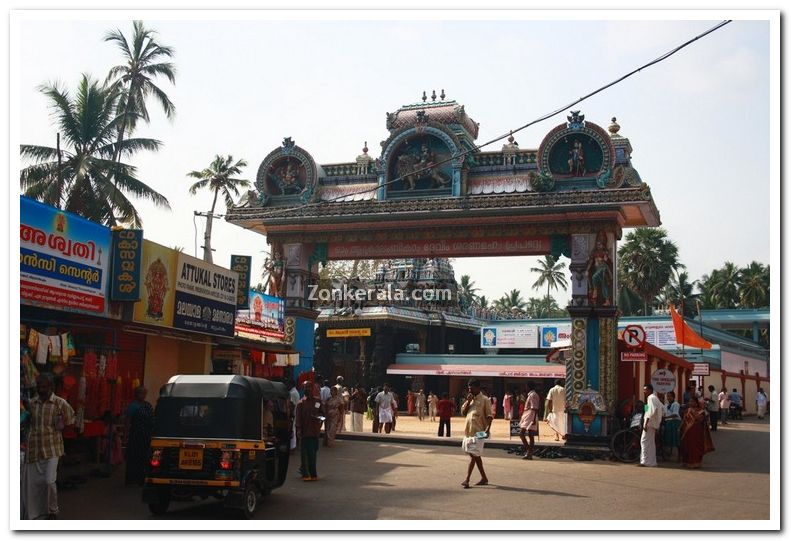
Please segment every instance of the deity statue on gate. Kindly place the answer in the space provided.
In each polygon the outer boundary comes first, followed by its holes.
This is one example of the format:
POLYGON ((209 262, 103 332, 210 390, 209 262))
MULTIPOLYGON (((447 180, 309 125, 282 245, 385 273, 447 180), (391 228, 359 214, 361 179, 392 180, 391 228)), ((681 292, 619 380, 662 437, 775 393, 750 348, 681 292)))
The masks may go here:
POLYGON ((573 144, 571 150, 569 150, 569 158, 568 162, 569 170, 569 174, 576 176, 582 176, 585 172, 585 160, 583 147, 580 140, 576 139, 573 144))
POLYGON ((268 274, 267 282, 268 286, 268 294, 277 297, 283 297, 282 292, 284 268, 284 262, 279 252, 275 251, 272 259, 267 258, 264 264, 264 267, 268 274))
POLYGON ((607 244, 607 236, 604 231, 600 231, 597 235, 595 245, 589 255, 587 267, 588 285, 588 299, 591 306, 612 306, 613 282, 613 264, 607 244))

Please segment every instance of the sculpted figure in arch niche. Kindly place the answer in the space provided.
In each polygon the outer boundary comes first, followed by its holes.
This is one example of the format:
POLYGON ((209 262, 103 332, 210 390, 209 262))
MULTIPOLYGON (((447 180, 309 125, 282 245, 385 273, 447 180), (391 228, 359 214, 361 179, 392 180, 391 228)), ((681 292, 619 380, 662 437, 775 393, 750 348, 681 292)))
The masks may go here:
POLYGON ((595 244, 589 255, 587 267, 588 285, 588 301, 591 306, 601 306, 608 307, 613 305, 612 297, 613 291, 613 263, 610 254, 606 232, 600 231, 597 235, 595 244))
POLYGON ((280 254, 279 250, 275 250, 272 259, 267 258, 264 264, 264 267, 268 274, 268 294, 272 296, 281 297, 283 296, 283 284, 284 262, 280 254))

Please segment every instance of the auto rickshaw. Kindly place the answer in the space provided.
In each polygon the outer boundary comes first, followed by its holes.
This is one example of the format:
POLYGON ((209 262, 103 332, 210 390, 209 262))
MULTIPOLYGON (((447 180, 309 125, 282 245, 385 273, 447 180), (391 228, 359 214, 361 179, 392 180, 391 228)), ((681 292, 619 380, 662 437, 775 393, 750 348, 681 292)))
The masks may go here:
POLYGON ((171 378, 161 389, 155 412, 155 423, 150 446, 150 456, 143 492, 143 500, 154 515, 164 514, 172 500, 187 501, 199 497, 204 499, 210 496, 223 500, 225 507, 241 510, 245 518, 251 518, 257 510, 261 497, 283 484, 287 474, 292 423, 292 414, 285 385, 263 379, 236 375, 178 375, 171 378))

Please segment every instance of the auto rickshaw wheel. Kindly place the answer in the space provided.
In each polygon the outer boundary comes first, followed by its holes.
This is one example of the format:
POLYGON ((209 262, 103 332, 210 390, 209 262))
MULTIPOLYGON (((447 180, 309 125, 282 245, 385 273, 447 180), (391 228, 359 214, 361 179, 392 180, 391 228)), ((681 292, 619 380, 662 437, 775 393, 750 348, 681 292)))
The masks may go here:
POLYGON ((243 506, 242 511, 245 518, 250 519, 252 518, 257 510, 259 501, 258 492, 258 487, 253 483, 248 483, 243 496, 243 506))
POLYGON ((170 503, 170 493, 163 491, 161 491, 158 496, 158 501, 149 503, 148 506, 151 513, 158 516, 166 513, 170 503))

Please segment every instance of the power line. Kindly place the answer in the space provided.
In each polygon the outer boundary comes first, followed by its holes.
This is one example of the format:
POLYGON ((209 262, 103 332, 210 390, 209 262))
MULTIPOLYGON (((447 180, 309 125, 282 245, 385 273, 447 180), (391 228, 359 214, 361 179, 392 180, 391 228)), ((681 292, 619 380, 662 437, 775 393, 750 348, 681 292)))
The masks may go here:
MULTIPOLYGON (((465 156, 470 153, 477 152, 487 146, 502 140, 531 126, 555 116, 621 82, 645 69, 663 61, 700 39, 729 24, 733 20, 724 20, 713 27, 685 42, 655 59, 629 72, 622 76, 575 100, 519 127, 482 144, 473 147, 465 151, 455 154, 448 158, 418 170, 412 171, 409 175, 419 174, 430 170, 437 166, 442 165, 465 156)), ((405 176, 399 176, 380 185, 355 192, 334 197, 320 202, 306 203, 298 206, 279 209, 272 209, 263 216, 264 219, 283 213, 296 212, 310 207, 314 207, 329 203, 352 196, 368 193, 402 180, 405 176)))

